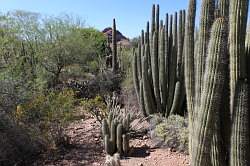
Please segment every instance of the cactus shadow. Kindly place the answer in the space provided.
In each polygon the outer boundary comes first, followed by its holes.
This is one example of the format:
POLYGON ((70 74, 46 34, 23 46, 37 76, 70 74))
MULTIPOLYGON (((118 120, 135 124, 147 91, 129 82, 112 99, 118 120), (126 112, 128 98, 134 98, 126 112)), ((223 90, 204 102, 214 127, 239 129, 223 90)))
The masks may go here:
POLYGON ((150 152, 152 152, 152 149, 148 146, 144 146, 142 147, 134 147, 130 153, 129 157, 142 158, 144 158, 150 155, 150 152))

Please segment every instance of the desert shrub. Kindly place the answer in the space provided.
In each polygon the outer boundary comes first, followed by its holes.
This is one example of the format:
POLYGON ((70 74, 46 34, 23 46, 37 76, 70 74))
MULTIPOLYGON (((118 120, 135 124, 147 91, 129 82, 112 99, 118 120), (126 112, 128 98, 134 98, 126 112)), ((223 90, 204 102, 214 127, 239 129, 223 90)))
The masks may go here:
POLYGON ((111 71, 105 71, 100 73, 99 73, 96 75, 94 75, 90 73, 84 75, 84 78, 82 77, 79 79, 69 79, 66 81, 66 86, 69 88, 73 89, 75 93, 76 93, 78 98, 87 98, 89 99, 94 98, 99 95, 102 96, 104 96, 113 92, 114 91, 120 91, 120 84, 122 79, 121 75, 112 73, 111 71))
POLYGON ((52 91, 47 94, 40 94, 36 96, 30 101, 21 105, 19 105, 14 113, 15 121, 29 129, 29 131, 33 137, 40 137, 46 141, 48 148, 50 148, 61 145, 66 138, 65 137, 63 132, 63 128, 67 123, 71 121, 76 108, 75 105, 76 100, 74 94, 72 90, 64 90, 60 92, 52 91), (33 127, 27 127, 31 125, 33 127))
POLYGON ((124 78, 121 85, 122 87, 122 88, 130 90, 130 89, 134 89, 133 80, 132 72, 128 71, 124 77, 124 78))
POLYGON ((0 165, 4 166, 11 165, 28 165, 28 161, 29 161, 39 154, 44 150, 45 150, 45 147, 42 141, 37 137, 31 137, 27 131, 27 129, 19 125, 11 118, 5 114, 1 113, 0 116, 0 165))
POLYGON ((132 67, 132 63, 131 63, 133 59, 133 53, 131 48, 121 47, 117 50, 119 50, 118 53, 119 60, 121 71, 126 74, 127 73, 131 72, 132 67))
POLYGON ((188 120, 183 117, 177 115, 173 115, 163 121, 157 125, 156 124, 155 132, 156 136, 157 136, 163 139, 167 147, 174 149, 181 152, 188 153, 188 120))
POLYGON ((95 98, 87 99, 82 99, 80 103, 80 106, 82 106, 84 110, 88 113, 89 113, 94 117, 101 123, 104 118, 107 117, 108 112, 107 111, 107 107, 105 103, 103 98, 101 96, 97 95, 95 98))

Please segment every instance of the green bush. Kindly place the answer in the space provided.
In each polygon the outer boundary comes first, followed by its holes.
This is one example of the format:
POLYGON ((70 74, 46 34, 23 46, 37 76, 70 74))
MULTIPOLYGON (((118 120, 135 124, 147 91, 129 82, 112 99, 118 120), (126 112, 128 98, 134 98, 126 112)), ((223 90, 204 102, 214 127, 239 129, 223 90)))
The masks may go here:
POLYGON ((181 152, 188 153, 188 120, 182 117, 177 115, 173 115, 166 119, 162 122, 156 126, 155 131, 156 136, 157 136, 163 139, 167 147, 171 148, 181 152))
POLYGON ((94 97, 96 98, 90 99, 82 99, 80 103, 80 104, 86 112, 91 114, 94 117, 101 123, 104 118, 107 117, 108 113, 107 111, 107 107, 105 103, 103 98, 102 97, 98 95, 98 96, 94 97))
POLYGON ((0 113, 0 165, 2 166, 17 165, 30 165, 30 161, 35 159, 35 157, 45 150, 45 147, 42 142, 39 138, 33 138, 27 133, 27 129, 26 129, 14 122, 12 118, 7 115, 3 113, 0 113))
POLYGON ((32 137, 40 137, 48 143, 48 147, 54 147, 62 143, 64 137, 63 128, 68 122, 72 120, 76 109, 76 100, 74 94, 72 90, 64 90, 60 92, 52 91, 47 94, 40 94, 36 96, 30 101, 22 105, 17 106, 17 108, 14 114, 15 120, 16 121, 26 127, 31 133, 32 137))
POLYGON ((34 123, 41 121, 41 120, 50 122, 54 122, 56 121, 62 123, 62 124, 68 121, 71 117, 73 112, 74 112, 75 107, 74 105, 76 101, 74 97, 74 92, 71 90, 64 90, 60 92, 58 92, 52 91, 47 94, 42 94, 35 96, 32 100, 21 106, 18 106, 19 109, 17 109, 16 114, 18 119, 24 121, 34 123))

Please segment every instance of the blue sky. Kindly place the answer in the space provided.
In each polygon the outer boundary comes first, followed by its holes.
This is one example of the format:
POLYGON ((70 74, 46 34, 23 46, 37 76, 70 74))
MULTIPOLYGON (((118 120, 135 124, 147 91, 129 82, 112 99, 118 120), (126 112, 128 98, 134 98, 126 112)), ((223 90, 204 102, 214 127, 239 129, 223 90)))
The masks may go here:
POLYGON ((132 37, 138 36, 141 30, 145 27, 146 23, 151 17, 151 10, 152 4, 160 4, 162 19, 166 12, 173 13, 177 9, 186 9, 188 5, 188 0, 0 0, 0 11, 3 12, 18 9, 30 11, 48 15, 58 15, 61 13, 66 13, 76 15, 81 17, 86 23, 86 25, 94 27, 100 30, 112 25, 112 19, 116 18, 117 23, 117 27, 125 36, 132 37))
MULTIPOLYGON (((117 28, 126 36, 131 38, 139 35, 141 30, 145 27, 146 23, 151 17, 151 10, 152 4, 160 4, 161 18, 163 18, 166 12, 171 13, 177 10, 184 9, 188 8, 188 0, 0 0, 0 11, 3 12, 18 9, 30 11, 48 15, 58 15, 61 13, 66 13, 75 15, 81 17, 86 23, 86 25, 94 27, 100 30, 112 25, 112 19, 116 17, 117 24, 117 28)), ((198 0, 198 9, 200 5, 200 0, 198 0)))

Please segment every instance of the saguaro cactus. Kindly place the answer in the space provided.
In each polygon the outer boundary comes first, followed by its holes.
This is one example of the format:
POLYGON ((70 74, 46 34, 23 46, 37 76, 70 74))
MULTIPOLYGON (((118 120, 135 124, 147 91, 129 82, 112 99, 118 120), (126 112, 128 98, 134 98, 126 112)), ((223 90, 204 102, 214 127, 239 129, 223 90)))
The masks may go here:
POLYGON ((113 19, 113 23, 112 34, 112 70, 115 74, 116 73, 118 69, 118 65, 117 50, 117 45, 116 30, 116 23, 115 19, 113 19))

